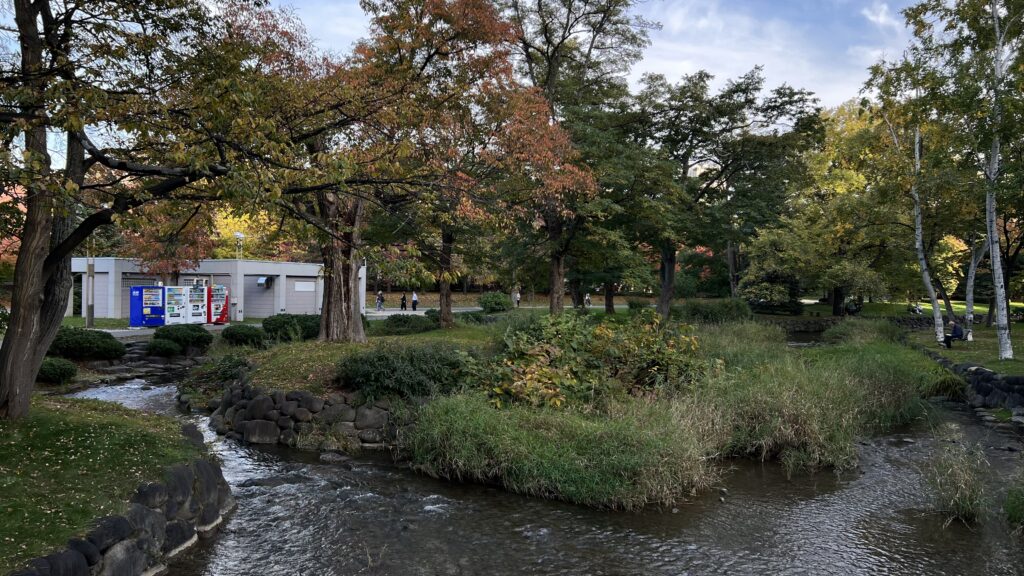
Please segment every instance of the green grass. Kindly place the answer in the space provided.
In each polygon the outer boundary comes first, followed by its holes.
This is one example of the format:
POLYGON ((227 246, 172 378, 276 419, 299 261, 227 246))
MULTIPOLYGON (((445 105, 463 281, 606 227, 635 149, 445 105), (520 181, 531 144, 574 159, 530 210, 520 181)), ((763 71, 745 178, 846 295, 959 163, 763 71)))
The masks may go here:
POLYGON ((931 489, 937 511, 945 516, 947 524, 955 520, 968 523, 979 520, 985 512, 987 501, 984 481, 988 467, 988 462, 981 447, 966 443, 962 433, 953 425, 949 425, 937 433, 945 440, 938 452, 925 467, 925 475, 931 489))
POLYGON ((180 423, 171 418, 146 414, 108 403, 96 401, 36 397, 29 416, 17 421, 0 421, 0 573, 7 573, 29 559, 49 552, 64 544, 69 537, 84 534, 96 518, 125 511, 129 497, 141 482, 161 479, 166 466, 198 456, 198 451, 185 442, 180 432, 180 423))
MULTIPOLYGON (((905 316, 909 315, 907 302, 865 302, 860 316, 869 317, 892 316, 905 316)), ((804 305, 804 315, 830 316, 833 312, 830 304, 817 303, 804 305)), ((951 301, 955 314, 961 315, 966 312, 966 303, 962 301, 951 301)), ((975 302, 974 308, 975 314, 987 314, 988 310, 987 302, 975 302)), ((932 310, 930 302, 920 301, 924 316, 930 317, 932 310)), ((1011 302, 1011 309, 1024 308, 1024 302, 1011 302)), ((940 307, 945 315, 945 305, 940 301, 940 307)))
POLYGON ((1024 477, 1017 476, 1012 485, 1008 488, 1004 505, 1004 512, 1007 520, 1010 524, 1018 532, 1024 531, 1024 477))
POLYGON ((499 484, 510 491, 609 509, 636 509, 653 504, 669 505, 711 486, 719 472, 709 457, 725 442, 726 427, 698 403, 682 401, 649 403, 636 402, 619 407, 610 417, 520 407, 493 409, 482 392, 439 398, 422 408, 411 431, 401 440, 420 470, 434 476, 457 480, 499 484))
MULTIPOLYGON (((118 318, 94 318, 94 329, 129 329, 129 320, 118 318)), ((85 328, 85 317, 73 316, 71 317, 65 317, 62 322, 62 325, 68 327, 85 328)))
MULTIPOLYGON (((990 328, 976 325, 973 330, 974 341, 970 342, 956 341, 951 349, 947 349, 940 343, 936 342, 933 330, 914 330, 907 335, 909 341, 939 353, 957 363, 964 362, 969 362, 981 365, 998 372, 1006 374, 1024 374, 1024 360, 1016 357, 1020 346, 1014 346, 1015 358, 1011 360, 999 360, 997 336, 994 327, 990 328)), ((1024 325, 1019 323, 1013 325, 1016 329, 1011 335, 1011 339, 1024 337, 1024 331, 1018 329, 1024 325)))

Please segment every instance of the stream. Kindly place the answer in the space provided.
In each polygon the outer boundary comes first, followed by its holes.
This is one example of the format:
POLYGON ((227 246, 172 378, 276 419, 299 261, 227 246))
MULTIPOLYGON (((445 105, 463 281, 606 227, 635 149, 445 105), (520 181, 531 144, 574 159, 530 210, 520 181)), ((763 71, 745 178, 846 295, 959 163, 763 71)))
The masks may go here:
MULTIPOLYGON (((859 468, 840 475, 830 472, 786 478, 778 464, 735 461, 723 479, 723 487, 670 510, 650 510, 639 513, 603 512, 566 504, 518 496, 490 487, 447 483, 416 475, 380 456, 330 464, 320 462, 316 454, 237 445, 208 431, 205 417, 177 413, 173 386, 149 386, 137 380, 73 395, 117 402, 138 409, 174 415, 197 424, 218 456, 239 505, 218 535, 203 541, 170 564, 170 573, 177 576, 288 575, 473 575, 477 574, 664 575, 740 574, 891 574, 1006 575, 1024 573, 1024 540, 1011 534, 996 504, 987 520, 969 528, 957 522, 943 528, 943 518, 930 511, 930 499, 920 468, 938 444, 926 424, 861 442, 859 468)), ((1021 442, 1011 434, 985 427, 969 411, 939 407, 936 419, 959 425, 968 439, 984 446, 991 465, 990 490, 1001 503, 1001 486, 1019 470, 1021 442)))

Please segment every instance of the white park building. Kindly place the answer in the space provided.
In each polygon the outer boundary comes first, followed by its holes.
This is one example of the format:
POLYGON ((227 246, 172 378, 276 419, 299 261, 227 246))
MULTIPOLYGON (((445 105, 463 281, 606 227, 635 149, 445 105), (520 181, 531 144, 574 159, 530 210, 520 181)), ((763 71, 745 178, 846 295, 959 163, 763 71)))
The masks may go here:
MULTIPOLYGON (((228 287, 230 303, 229 320, 240 321, 246 318, 265 318, 278 313, 307 314, 320 314, 324 285, 321 264, 237 259, 201 260, 197 269, 180 272, 177 284, 183 286, 204 286, 223 285, 228 287)), ((159 276, 142 272, 136 260, 126 258, 96 257, 94 261, 94 316, 98 318, 129 318, 130 287, 158 285, 159 276)), ((88 258, 77 257, 72 259, 72 273, 84 277, 87 272, 88 258)), ((360 307, 365 313, 365 267, 360 270, 360 307)), ((83 303, 88 299, 83 291, 83 303)), ((71 315, 70 302, 67 315, 71 315)))

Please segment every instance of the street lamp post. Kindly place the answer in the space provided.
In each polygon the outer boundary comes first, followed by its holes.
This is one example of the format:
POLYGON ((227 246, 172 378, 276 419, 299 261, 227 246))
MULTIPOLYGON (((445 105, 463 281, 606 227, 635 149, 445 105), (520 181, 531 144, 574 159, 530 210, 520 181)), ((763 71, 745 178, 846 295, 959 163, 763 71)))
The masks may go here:
POLYGON ((236 241, 236 249, 237 259, 240 260, 242 259, 242 246, 245 235, 241 232, 236 231, 234 234, 236 241))

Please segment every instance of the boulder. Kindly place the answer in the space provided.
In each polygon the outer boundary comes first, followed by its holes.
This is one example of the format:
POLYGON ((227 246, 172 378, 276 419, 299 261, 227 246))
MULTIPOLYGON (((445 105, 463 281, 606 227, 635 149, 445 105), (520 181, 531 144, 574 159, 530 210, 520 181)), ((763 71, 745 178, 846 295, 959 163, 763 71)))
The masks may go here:
POLYGON ((87 533, 86 539, 92 543, 100 552, 104 552, 115 544, 128 538, 132 533, 132 527, 126 518, 119 516, 108 516, 98 520, 95 527, 87 533))
POLYGON ((228 428, 225 422, 224 416, 217 414, 210 417, 209 424, 210 428, 215 431, 219 435, 223 435, 228 432, 228 428))
POLYGON ((138 503, 149 508, 161 509, 168 499, 166 488, 163 484, 157 483, 148 483, 137 488, 136 492, 131 499, 132 502, 138 503))
POLYGON ((295 446, 297 442, 298 437, 295 431, 291 429, 286 429, 281 431, 279 439, 280 443, 289 446, 295 446))
POLYGON ((327 406, 333 405, 344 404, 346 403, 346 399, 344 395, 340 393, 335 392, 328 395, 325 402, 327 406))
POLYGON ((376 428, 369 428, 359 431, 358 437, 361 442, 375 444, 383 442, 384 438, 384 433, 382 429, 376 428))
POLYGON ((203 436, 195 424, 191 423, 182 424, 181 431, 186 440, 194 446, 201 448, 205 448, 205 441, 203 436))
POLYGON ((260 394, 251 400, 247 407, 247 420, 260 420, 267 419, 267 413, 274 410, 274 401, 268 396, 264 394, 260 394))
POLYGON ((291 417, 299 406, 298 401, 285 401, 281 406, 279 410, 281 415, 291 417))
POLYGON ((264 420, 253 420, 247 423, 243 435, 245 442, 256 444, 276 444, 278 441, 280 430, 275 422, 264 420))
POLYGON ((302 407, 296 409, 292 415, 292 418, 298 422, 308 422, 312 420, 312 412, 307 409, 302 407))
POLYGON ((340 403, 328 406, 321 412, 317 415, 317 419, 325 425, 331 425, 337 422, 354 422, 357 410, 346 404, 340 403))
POLYGON ((137 532, 142 532, 149 536, 153 544, 153 555, 156 555, 162 545, 165 535, 166 520, 162 513, 136 503, 130 506, 126 516, 130 523, 137 532))
POLYGON ((73 538, 68 541, 68 548, 81 554, 85 559, 88 566, 92 566, 98 564, 102 557, 100 551, 94 544, 87 540, 78 538, 73 538))
POLYGON ((292 419, 288 417, 283 416, 278 418, 276 422, 278 426, 281 430, 291 430, 294 426, 292 419))
POLYGON ((277 410, 271 410, 267 412, 263 419, 274 421, 278 420, 281 416, 281 413, 277 410))
POLYGON ((50 576, 90 576, 90 572, 89 565, 82 554, 74 550, 67 549, 44 557, 50 568, 49 572, 50 576))
POLYGON ((296 433, 300 435, 309 434, 313 431, 314 427, 311 422, 300 422, 296 424, 294 429, 296 433))
POLYGON ((386 424, 388 413, 380 408, 365 405, 360 407, 356 410, 355 427, 361 430, 375 428, 382 428, 386 424))
POLYGON ((285 394, 281 391, 274 391, 271 393, 271 397, 274 401, 275 407, 279 408, 283 405, 286 400, 285 394))
POLYGON ((133 539, 120 542, 105 553, 99 576, 137 576, 145 570, 147 563, 146 544, 140 540, 133 539))
POLYGON ((168 504, 173 503, 181 504, 190 499, 194 480, 194 474, 191 468, 184 464, 179 464, 169 468, 166 473, 165 484, 167 489, 168 499, 168 504))
POLYGON ((178 548, 188 542, 195 534, 195 529, 191 524, 182 520, 174 520, 166 524, 166 537, 161 551, 166 554, 178 548))
POLYGON ((208 509, 212 509, 219 512, 218 499, 219 482, 221 481, 221 477, 212 463, 204 459, 196 459, 194 465, 196 480, 195 491, 194 495, 204 510, 208 509))

